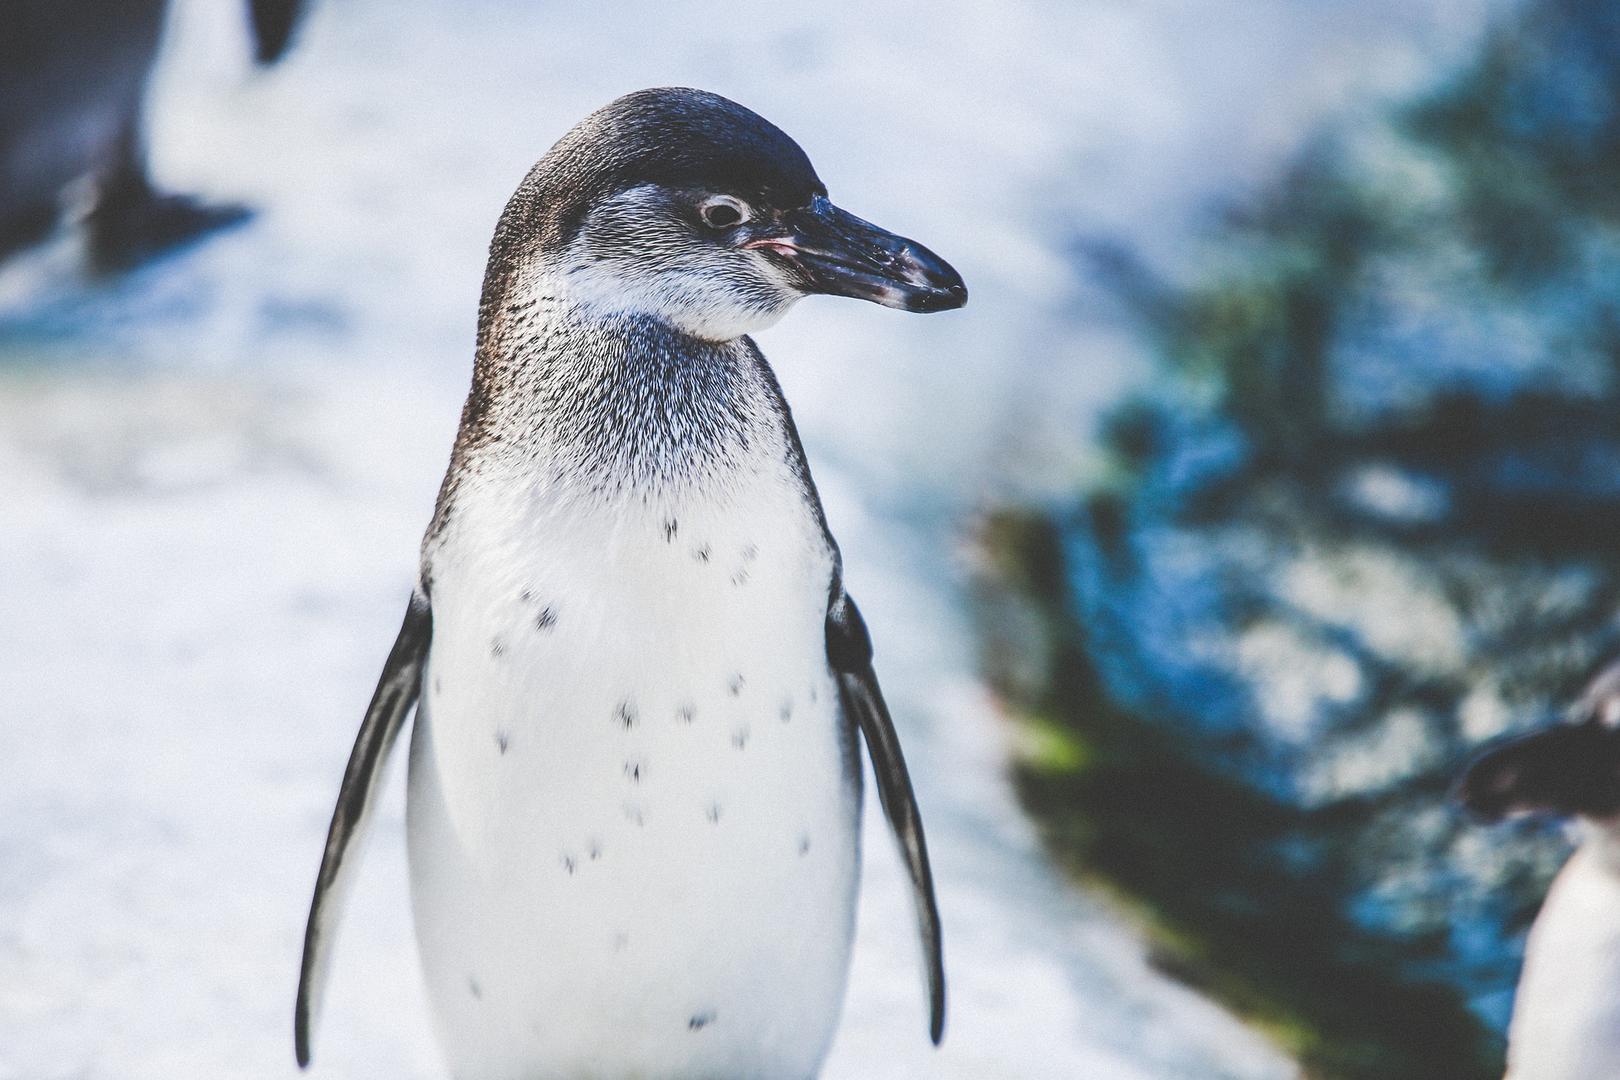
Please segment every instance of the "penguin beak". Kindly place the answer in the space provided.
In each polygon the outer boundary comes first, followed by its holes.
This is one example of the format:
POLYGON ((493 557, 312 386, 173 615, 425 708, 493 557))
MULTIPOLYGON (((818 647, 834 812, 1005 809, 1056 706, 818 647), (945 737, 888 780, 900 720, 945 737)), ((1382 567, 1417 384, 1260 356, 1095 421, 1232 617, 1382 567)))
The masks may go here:
POLYGON ((788 266, 804 292, 865 299, 887 307, 916 312, 932 312, 959 308, 967 302, 967 290, 961 277, 949 264, 922 245, 882 229, 840 209, 819 195, 809 207, 781 214, 782 232, 749 240, 742 246, 765 252, 788 266))

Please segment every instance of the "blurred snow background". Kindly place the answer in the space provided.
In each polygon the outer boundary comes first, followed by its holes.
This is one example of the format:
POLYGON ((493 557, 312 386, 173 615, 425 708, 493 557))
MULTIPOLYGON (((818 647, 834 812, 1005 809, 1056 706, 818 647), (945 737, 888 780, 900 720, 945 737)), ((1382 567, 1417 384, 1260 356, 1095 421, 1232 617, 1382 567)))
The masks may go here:
MULTIPOLYGON (((961 523, 989 492, 1046 489, 1069 477, 1075 436, 1151 371, 1144 347, 1073 272, 1072 246, 1099 235, 1170 257, 1213 197, 1253 184, 1297 148, 1316 120, 1401 93, 1476 39, 1488 0, 1433 3, 1232 0, 982 4, 461 3, 453 6, 349 0, 319 4, 288 62, 254 75, 234 4, 180 2, 151 104, 155 172, 171 187, 258 206, 253 223, 111 283, 83 281, 66 236, 0 270, 0 683, 9 694, 0 722, 0 1076, 7 1080, 292 1077, 291 1003, 304 916, 322 837, 348 747, 401 612, 469 373, 476 297, 488 232, 525 168, 575 119, 621 92, 660 83, 705 86, 751 105, 801 141, 840 203, 943 252, 967 277, 974 299, 962 314, 917 320, 853 303, 813 301, 762 338, 795 411, 869 623, 928 821, 944 908, 953 1007, 944 1049, 929 1049, 907 905, 897 864, 873 807, 856 967, 828 1077, 1284 1077, 1294 1068, 1231 1017, 1150 968, 1131 930, 1049 868, 1004 779, 1004 736, 975 672, 957 552, 961 523)), ((415 970, 396 779, 346 925, 316 1061, 317 1076, 439 1076, 415 970)))

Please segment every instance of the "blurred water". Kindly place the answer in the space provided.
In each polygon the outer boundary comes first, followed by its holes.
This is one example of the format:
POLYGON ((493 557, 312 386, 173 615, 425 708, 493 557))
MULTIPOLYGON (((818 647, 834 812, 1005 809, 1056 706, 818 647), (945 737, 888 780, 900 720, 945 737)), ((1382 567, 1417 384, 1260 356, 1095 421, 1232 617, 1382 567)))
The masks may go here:
MULTIPOLYGON (((1485 0, 1432 5, 1224 0, 1022 4, 575 4, 323 4, 283 68, 250 76, 244 34, 229 5, 182 3, 153 107, 154 164, 169 185, 262 208, 252 225, 112 283, 82 282, 66 239, 0 271, 0 612, 0 676, 11 695, 0 736, 0 1078, 290 1077, 290 1011, 304 911, 327 816, 352 734, 394 630, 465 388, 484 245, 500 206, 528 165, 577 117, 621 92, 651 84, 698 84, 744 101, 800 139, 841 204, 942 251, 974 292, 965 313, 921 320, 850 303, 810 302, 762 339, 795 408, 910 753, 937 860, 954 997, 945 1049, 929 1050, 902 878, 873 812, 855 975, 828 1077, 1275 1077, 1292 1068, 1226 1015, 1151 971, 1130 932, 1048 869, 1003 779, 1003 744, 960 610, 957 525, 987 492, 1044 488, 1073 474, 1075 436, 1147 371, 1142 347, 1069 268, 1077 236, 1115 236, 1167 261, 1210 195, 1242 187, 1293 151, 1316 117, 1411 87, 1440 55, 1472 41, 1485 0)), ((393 794, 350 912, 317 1060, 325 1075, 435 1076, 408 923, 398 793, 393 794)))

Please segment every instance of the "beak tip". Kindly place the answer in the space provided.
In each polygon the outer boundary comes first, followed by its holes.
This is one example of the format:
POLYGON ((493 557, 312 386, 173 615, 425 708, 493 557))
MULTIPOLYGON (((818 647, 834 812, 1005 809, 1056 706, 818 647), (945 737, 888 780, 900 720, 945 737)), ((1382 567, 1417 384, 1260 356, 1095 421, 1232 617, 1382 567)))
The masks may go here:
POLYGON ((967 303, 968 294, 965 284, 959 281, 943 287, 935 287, 915 292, 908 296, 906 306, 912 311, 918 313, 933 313, 961 308, 967 303))

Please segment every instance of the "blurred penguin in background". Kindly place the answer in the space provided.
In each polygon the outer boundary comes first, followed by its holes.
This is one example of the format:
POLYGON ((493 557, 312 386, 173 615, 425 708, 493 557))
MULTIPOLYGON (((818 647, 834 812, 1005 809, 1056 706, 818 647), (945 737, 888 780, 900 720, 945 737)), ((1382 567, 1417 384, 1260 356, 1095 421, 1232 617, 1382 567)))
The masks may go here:
POLYGON ((1458 784, 1458 796, 1469 810, 1489 823, 1523 814, 1548 814, 1579 819, 1582 836, 1578 847, 1556 877, 1530 931, 1509 1032, 1507 1080, 1590 1080, 1620 1076, 1620 661, 1597 675, 1571 710, 1567 722, 1507 740, 1485 751, 1469 766, 1458 784))
MULTIPOLYGON (((77 181, 89 181, 91 195, 84 223, 90 262, 99 269, 114 271, 247 217, 245 207, 206 204, 188 196, 159 193, 148 176, 142 125, 142 99, 159 50, 167 0, 10 0, 0 5, 0 259, 48 236, 63 214, 65 195, 77 181)), ((269 65, 286 52, 305 0, 249 0, 249 14, 257 62, 269 65)))

